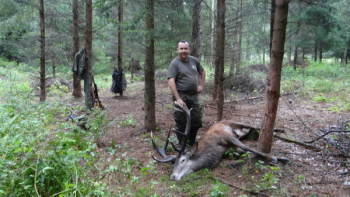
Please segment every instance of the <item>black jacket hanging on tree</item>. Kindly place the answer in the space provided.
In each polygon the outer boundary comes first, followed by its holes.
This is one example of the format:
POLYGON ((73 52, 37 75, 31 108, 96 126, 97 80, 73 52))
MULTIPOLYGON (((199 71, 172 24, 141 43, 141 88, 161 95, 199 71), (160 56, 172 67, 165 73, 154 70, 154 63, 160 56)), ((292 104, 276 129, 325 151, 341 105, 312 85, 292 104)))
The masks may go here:
POLYGON ((127 84, 123 70, 120 72, 119 73, 117 69, 115 69, 112 75, 112 81, 111 92, 116 93, 121 93, 126 90, 126 84, 127 84))

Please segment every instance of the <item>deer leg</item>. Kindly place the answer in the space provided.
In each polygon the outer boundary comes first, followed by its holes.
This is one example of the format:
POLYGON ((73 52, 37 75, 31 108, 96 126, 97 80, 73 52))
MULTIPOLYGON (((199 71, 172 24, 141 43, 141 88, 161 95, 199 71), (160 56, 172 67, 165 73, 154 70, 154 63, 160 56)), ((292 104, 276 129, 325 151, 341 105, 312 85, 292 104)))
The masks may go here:
POLYGON ((273 162, 277 163, 278 161, 284 163, 288 163, 291 161, 287 158, 283 157, 277 157, 268 155, 268 154, 257 151, 249 147, 244 144, 239 140, 236 138, 232 137, 230 143, 231 141, 231 144, 235 145, 240 148, 246 151, 249 151, 261 156, 273 162))
POLYGON ((267 154, 257 151, 247 146, 240 141, 236 138, 232 137, 231 139, 230 137, 230 144, 234 145, 246 151, 249 151, 261 156, 271 161, 276 163, 278 160, 275 156, 271 156, 267 154))

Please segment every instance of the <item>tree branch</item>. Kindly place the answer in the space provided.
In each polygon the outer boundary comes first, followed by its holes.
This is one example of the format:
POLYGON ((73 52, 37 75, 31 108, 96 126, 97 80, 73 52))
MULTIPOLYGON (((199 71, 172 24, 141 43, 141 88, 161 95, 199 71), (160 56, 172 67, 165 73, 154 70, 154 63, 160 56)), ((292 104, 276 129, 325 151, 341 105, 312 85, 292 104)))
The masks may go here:
POLYGON ((317 138, 313 140, 309 141, 305 141, 304 143, 311 143, 316 141, 322 138, 331 133, 336 132, 340 133, 343 132, 348 133, 349 132, 350 134, 350 131, 341 130, 335 131, 337 130, 333 131, 329 131, 317 138))
POLYGON ((282 140, 285 141, 297 144, 306 147, 304 148, 312 149, 320 151, 320 149, 314 146, 301 142, 291 139, 282 137, 277 135, 274 136, 274 137, 282 140))

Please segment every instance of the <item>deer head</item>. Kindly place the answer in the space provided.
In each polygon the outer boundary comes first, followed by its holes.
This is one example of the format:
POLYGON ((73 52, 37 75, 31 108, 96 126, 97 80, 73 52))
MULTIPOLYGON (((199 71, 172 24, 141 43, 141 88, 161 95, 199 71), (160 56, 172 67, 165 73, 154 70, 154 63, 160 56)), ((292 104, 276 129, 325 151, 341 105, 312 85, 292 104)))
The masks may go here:
POLYGON ((190 111, 187 107, 188 106, 183 106, 179 104, 175 101, 175 106, 176 104, 175 110, 183 111, 185 113, 187 122, 186 126, 185 131, 184 133, 180 132, 178 132, 184 136, 183 140, 179 143, 181 143, 181 145, 180 149, 176 148, 174 144, 170 141, 170 142, 172 146, 179 154, 175 156, 169 156, 166 154, 166 150, 168 146, 170 133, 171 131, 171 127, 170 127, 167 135, 167 139, 163 147, 159 148, 155 143, 153 138, 153 134, 151 132, 152 144, 154 148, 163 158, 159 159, 153 156, 152 156, 156 161, 161 162, 173 162, 175 161, 173 172, 171 176, 170 175, 170 180, 179 180, 184 176, 192 172, 193 170, 190 164, 191 162, 189 159, 192 154, 196 151, 197 143, 190 149, 185 151, 186 147, 187 139, 189 138, 189 134, 191 126, 191 122, 190 111))

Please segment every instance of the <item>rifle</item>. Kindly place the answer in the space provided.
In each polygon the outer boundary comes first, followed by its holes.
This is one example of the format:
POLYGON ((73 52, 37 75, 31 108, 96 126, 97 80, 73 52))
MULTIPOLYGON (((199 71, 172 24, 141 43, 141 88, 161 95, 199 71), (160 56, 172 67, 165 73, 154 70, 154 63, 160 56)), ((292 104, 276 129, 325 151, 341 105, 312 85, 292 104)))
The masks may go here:
POLYGON ((96 104, 97 102, 98 107, 102 109, 103 110, 106 108, 104 107, 99 99, 98 92, 97 84, 94 82, 93 81, 94 85, 94 89, 93 87, 94 91, 94 99, 96 104))
POLYGON ((96 103, 95 94, 95 92, 93 86, 90 86, 90 90, 91 100, 91 105, 90 103, 92 109, 93 108, 94 108, 96 103))

